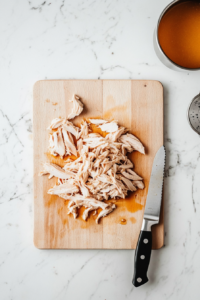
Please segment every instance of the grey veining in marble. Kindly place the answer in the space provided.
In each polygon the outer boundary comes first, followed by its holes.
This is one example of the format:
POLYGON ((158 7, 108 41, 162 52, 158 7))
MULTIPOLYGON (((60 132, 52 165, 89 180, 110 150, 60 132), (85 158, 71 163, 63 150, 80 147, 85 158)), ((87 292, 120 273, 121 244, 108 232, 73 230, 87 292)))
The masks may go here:
POLYGON ((12 0, 6 1, 0 0, 0 122, 1 126, 0 137, 0 196, 0 300, 62 300, 66 299, 75 300, 129 300, 133 299, 148 300, 195 300, 200 299, 200 173, 200 138, 189 126, 186 117, 186 111, 190 101, 200 90, 200 73, 177 73, 168 69, 161 64, 154 53, 152 40, 154 27, 161 11, 171 1, 167 0, 98 0, 12 0), (150 282, 141 288, 135 289, 131 283, 133 268, 134 251, 68 251, 38 250, 33 245, 32 148, 32 90, 34 82, 40 79, 61 79, 65 78, 102 79, 108 78, 121 79, 155 79, 161 81, 164 87, 165 115, 165 144, 167 151, 167 160, 164 189, 165 193, 165 247, 158 251, 153 251, 149 274, 150 282))

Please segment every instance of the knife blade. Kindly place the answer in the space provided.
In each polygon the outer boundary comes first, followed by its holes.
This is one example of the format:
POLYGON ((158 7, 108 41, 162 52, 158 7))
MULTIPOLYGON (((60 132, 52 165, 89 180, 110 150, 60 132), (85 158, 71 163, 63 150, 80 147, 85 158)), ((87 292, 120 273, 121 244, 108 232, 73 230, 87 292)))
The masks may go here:
POLYGON ((162 195, 164 174, 165 160, 166 155, 164 146, 160 147, 155 156, 153 164, 148 192, 144 213, 143 221, 135 252, 134 271, 133 281, 132 282, 135 287, 139 287, 149 281, 148 280, 147 273, 151 255, 152 239, 151 226, 159 223, 161 203, 162 201, 162 195))

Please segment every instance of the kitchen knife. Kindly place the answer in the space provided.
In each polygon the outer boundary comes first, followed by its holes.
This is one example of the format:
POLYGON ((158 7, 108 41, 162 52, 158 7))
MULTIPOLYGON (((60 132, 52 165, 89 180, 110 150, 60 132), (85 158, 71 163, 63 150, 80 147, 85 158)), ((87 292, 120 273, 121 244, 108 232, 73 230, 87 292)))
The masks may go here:
POLYGON ((163 182, 165 162, 165 149, 163 145, 158 151, 154 159, 153 166, 151 174, 149 187, 144 214, 142 226, 139 237, 137 245, 135 252, 134 273, 132 284, 136 287, 138 287, 148 282, 147 272, 150 260, 152 244, 152 239, 151 226, 159 223, 161 202, 162 200, 162 196, 163 182))

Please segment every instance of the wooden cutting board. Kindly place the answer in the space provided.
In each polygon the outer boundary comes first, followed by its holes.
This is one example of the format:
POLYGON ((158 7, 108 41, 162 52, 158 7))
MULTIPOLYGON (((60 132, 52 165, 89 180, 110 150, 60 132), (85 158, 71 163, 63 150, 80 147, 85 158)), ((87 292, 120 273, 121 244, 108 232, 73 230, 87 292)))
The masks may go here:
MULTIPOLYGON (((144 80, 140 81, 136 80, 46 80, 37 82, 34 86, 33 119, 34 154, 34 245, 41 249, 135 249, 141 227, 153 160, 157 151, 163 144, 163 88, 160 82, 144 80), (37 177, 42 168, 42 162, 55 161, 48 153, 48 133, 46 129, 54 117, 67 117, 72 108, 72 104, 69 101, 74 93, 80 96, 84 105, 84 112, 73 121, 79 125, 82 118, 97 117, 118 120, 120 124, 128 128, 142 141, 146 149, 146 155, 135 152, 130 156, 135 165, 135 171, 144 178, 145 188, 132 194, 125 200, 117 200, 117 210, 101 220, 99 225, 95 223, 96 216, 91 215, 86 223, 80 216, 84 212, 81 208, 79 218, 74 220, 72 215, 67 215, 67 201, 56 196, 48 195, 47 191, 57 182, 55 178, 49 180, 47 176, 37 177)), ((162 204, 160 224, 153 226, 153 249, 158 249, 163 246, 164 240, 163 209, 162 204)), ((60 160, 56 161, 62 164, 60 160)))

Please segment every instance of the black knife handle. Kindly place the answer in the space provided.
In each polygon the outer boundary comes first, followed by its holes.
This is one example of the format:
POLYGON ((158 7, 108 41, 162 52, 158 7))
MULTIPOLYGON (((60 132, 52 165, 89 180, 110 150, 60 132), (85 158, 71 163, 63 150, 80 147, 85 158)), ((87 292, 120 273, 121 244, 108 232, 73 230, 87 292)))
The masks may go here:
POLYGON ((148 280, 147 273, 151 255, 152 243, 152 235, 151 231, 140 231, 140 233, 137 245, 135 252, 134 271, 133 281, 132 282, 135 287, 138 287, 144 284, 149 281, 148 280))

